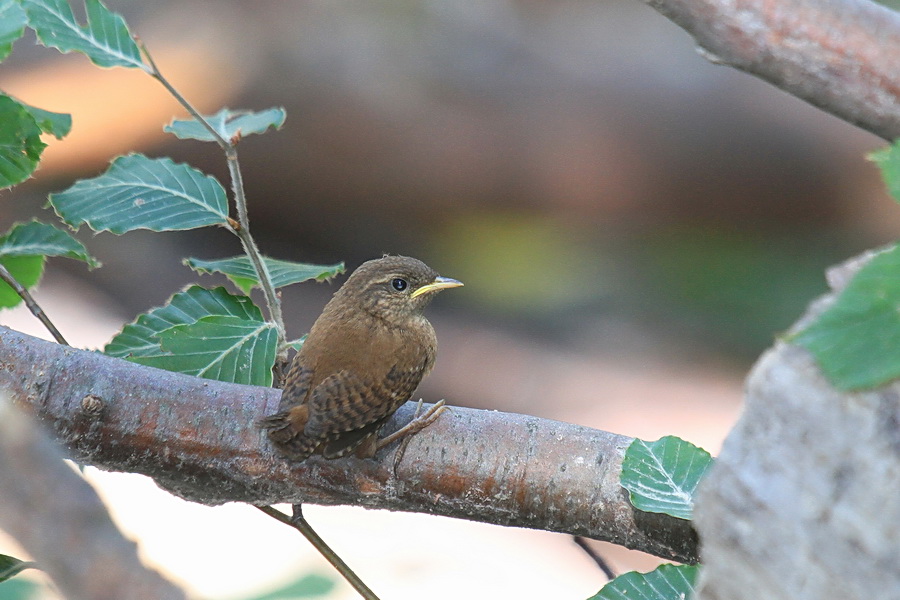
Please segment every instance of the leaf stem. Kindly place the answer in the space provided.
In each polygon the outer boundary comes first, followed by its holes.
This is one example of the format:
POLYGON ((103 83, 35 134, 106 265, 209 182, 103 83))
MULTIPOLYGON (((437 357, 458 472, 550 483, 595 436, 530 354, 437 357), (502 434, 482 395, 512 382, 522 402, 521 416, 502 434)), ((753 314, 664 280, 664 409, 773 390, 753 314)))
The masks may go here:
POLYGON ((149 64, 150 69, 149 74, 163 85, 167 90, 189 113, 197 121, 210 133, 225 154, 232 185, 232 191, 238 216, 237 226, 229 222, 232 231, 239 239, 255 270, 268 307, 269 315, 275 324, 278 338, 276 363, 279 367, 286 362, 288 354, 288 346, 280 299, 277 294, 271 276, 255 241, 250 232, 247 206, 236 146, 239 135, 232 140, 226 140, 215 129, 177 90, 162 74, 145 45, 141 44, 141 49, 149 64))
POLYGON ((276 326, 278 338, 277 364, 282 364, 287 358, 288 345, 286 339, 286 329, 284 323, 280 299, 276 292, 269 272, 256 243, 249 230, 249 220, 242 176, 238 160, 237 149, 230 142, 225 152, 228 166, 232 181, 232 189, 238 216, 238 229, 232 226, 232 230, 238 236, 256 272, 272 318, 276 326))
POLYGON ((0 264, 0 278, 10 286, 22 299, 31 312, 47 329, 58 343, 64 345, 70 345, 50 320, 44 311, 36 302, 27 289, 23 287, 7 269, 4 265, 0 264))
POLYGON ((203 118, 203 117, 177 90, 162 74, 148 50, 146 46, 141 42, 140 47, 149 64, 150 68, 149 74, 163 85, 166 89, 189 113, 196 120, 210 133, 221 148, 226 152, 230 144, 203 118))
POLYGON ((280 511, 270 506, 255 506, 260 510, 270 516, 300 531, 307 539, 320 553, 347 581, 365 600, 380 600, 375 594, 325 542, 313 529, 302 514, 301 505, 295 504, 293 508, 293 516, 289 517, 280 511))

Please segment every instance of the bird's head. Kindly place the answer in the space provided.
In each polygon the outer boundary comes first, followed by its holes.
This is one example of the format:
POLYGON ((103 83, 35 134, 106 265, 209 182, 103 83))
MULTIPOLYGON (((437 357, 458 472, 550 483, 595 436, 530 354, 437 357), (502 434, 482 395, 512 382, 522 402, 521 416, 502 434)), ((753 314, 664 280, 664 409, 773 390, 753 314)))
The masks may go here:
POLYGON ((361 307, 368 312, 389 321, 399 321, 421 313, 437 292, 443 289, 462 286, 462 283, 456 280, 439 276, 437 272, 418 259, 401 256, 386 256, 381 258, 368 261, 359 266, 351 275, 336 294, 336 299, 340 298, 342 302, 358 302, 361 307))

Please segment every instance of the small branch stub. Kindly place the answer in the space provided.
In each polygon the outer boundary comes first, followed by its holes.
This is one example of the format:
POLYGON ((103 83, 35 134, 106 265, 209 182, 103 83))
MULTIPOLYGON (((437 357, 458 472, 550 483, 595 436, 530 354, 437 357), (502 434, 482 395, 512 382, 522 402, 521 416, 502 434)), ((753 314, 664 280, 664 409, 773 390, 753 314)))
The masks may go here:
POLYGON ((96 417, 102 414, 104 407, 103 401, 99 396, 92 394, 88 394, 81 400, 81 412, 87 416, 96 417))

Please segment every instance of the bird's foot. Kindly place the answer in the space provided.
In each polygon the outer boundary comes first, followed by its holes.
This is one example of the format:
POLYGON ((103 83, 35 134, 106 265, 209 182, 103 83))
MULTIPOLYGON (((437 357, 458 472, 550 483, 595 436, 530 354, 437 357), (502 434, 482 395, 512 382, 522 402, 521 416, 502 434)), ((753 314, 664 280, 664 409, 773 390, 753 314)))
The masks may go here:
POLYGON ((399 430, 379 440, 376 445, 375 450, 379 450, 397 440, 418 432, 432 424, 440 415, 443 411, 451 409, 446 404, 444 400, 440 400, 427 410, 424 414, 420 414, 423 403, 421 399, 418 404, 412 420, 399 430))

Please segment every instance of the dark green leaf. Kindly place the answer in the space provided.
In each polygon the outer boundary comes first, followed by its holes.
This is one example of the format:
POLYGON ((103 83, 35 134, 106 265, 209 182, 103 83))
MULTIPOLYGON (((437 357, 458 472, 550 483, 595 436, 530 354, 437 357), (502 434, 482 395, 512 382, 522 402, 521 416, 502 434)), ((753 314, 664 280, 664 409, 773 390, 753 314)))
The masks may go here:
POLYGON ((164 368, 158 363, 170 354, 162 350, 158 336, 161 332, 178 325, 193 324, 205 317, 214 316, 232 316, 251 321, 263 321, 262 313, 247 296, 236 296, 231 294, 223 287, 208 289, 195 285, 173 296, 165 306, 156 308, 138 317, 135 322, 125 326, 122 331, 105 347, 104 352, 109 355, 156 367, 164 368))
POLYGON ((209 316, 191 324, 176 326, 159 333, 162 350, 171 354, 169 361, 163 361, 162 368, 216 380, 262 386, 271 386, 273 379, 272 371, 277 347, 277 334, 274 324, 263 321, 254 321, 232 316, 209 316))
POLYGON ((821 369, 830 382, 839 389, 849 390, 879 386, 900 376, 900 253, 900 246, 895 246, 876 255, 860 269, 830 307, 808 326, 788 339, 804 347, 814 355, 821 369))
POLYGON ((67 232, 50 225, 33 220, 31 222, 15 224, 6 235, 0 237, 0 257, 13 256, 59 256, 83 261, 93 268, 99 266, 98 262, 88 254, 84 246, 67 232))
POLYGON ((35 563, 23 561, 4 554, 0 554, 0 582, 3 582, 13 577, 22 571, 29 568, 37 568, 35 563))
POLYGON ((96 231, 106 230, 119 234, 141 228, 156 231, 184 230, 211 225, 227 224, 228 209, 225 191, 216 179, 206 175, 187 165, 178 164, 167 158, 153 159, 136 154, 117 158, 104 174, 92 179, 79 181, 66 191, 50 195, 50 203, 65 222, 75 228, 84 223, 96 231))
POLYGON ((41 130, 31 113, 19 103, 8 96, 0 95, 0 189, 9 187, 27 179, 36 168, 41 154, 46 145, 40 140, 41 130))
POLYGON ((678 565, 664 564, 649 573, 628 572, 617 577, 602 588, 599 593, 593 596, 587 600, 689 600, 693 595, 696 578, 699 572, 699 567, 688 565, 678 565))
MULTIPOLYGON (((279 129, 284 122, 286 114, 284 108, 271 108, 260 112, 240 111, 234 111, 224 108, 214 115, 204 116, 204 118, 225 141, 230 141, 238 132, 243 137, 252 134, 262 134, 271 127, 279 129)), ((176 120, 164 128, 165 132, 171 133, 182 139, 193 139, 203 141, 216 141, 211 133, 198 120, 176 120)))
POLYGON ((91 61, 102 67, 111 67, 118 66, 148 70, 144 64, 138 47, 131 35, 123 18, 119 15, 110 11, 98 0, 85 0, 87 24, 83 26, 78 23, 67 0, 21 0, 28 17, 30 25, 35 31, 39 40, 46 46, 55 48, 64 53, 75 51, 85 53, 91 61))
POLYGON ((45 133, 49 133, 58 139, 62 139, 70 132, 72 124, 72 118, 70 114, 64 113, 56 113, 28 105, 20 102, 21 105, 31 114, 39 128, 45 133))
POLYGON ((646 512, 663 513, 682 519, 691 519, 695 489, 713 460, 708 452, 674 436, 666 436, 654 442, 635 439, 626 451, 622 464, 621 485, 630 492, 631 503, 638 509, 646 512))
POLYGON ((900 202, 900 138, 890 146, 881 150, 874 152, 869 155, 870 160, 874 161, 879 167, 889 192, 896 201, 900 202))
POLYGON ((14 42, 20 38, 24 32, 24 28, 27 23, 26 15, 20 4, 15 0, 0 0, 0 62, 10 54, 14 42))
POLYGON ((255 596, 246 600, 292 600, 298 598, 308 598, 312 597, 323 596, 331 592, 335 586, 334 581, 326 577, 315 574, 309 574, 303 576, 283 587, 268 593, 259 596, 255 596))
MULTIPOLYGON (((36 285, 42 275, 45 258, 41 256, 9 256, 0 258, 0 262, 10 273, 15 280, 24 288, 30 289, 36 285)), ((0 280, 0 308, 8 308, 16 306, 21 302, 21 297, 6 283, 0 280)))
MULTIPOLYGON (((274 286, 278 288, 296 283, 313 279, 320 281, 329 279, 344 271, 343 263, 331 265, 317 265, 280 260, 267 257, 263 257, 274 286)), ((249 258, 245 255, 225 259, 205 261, 200 259, 190 258, 185 260, 185 264, 196 271, 202 273, 208 273, 219 272, 224 274, 246 293, 254 286, 259 286, 257 277, 249 258)))

